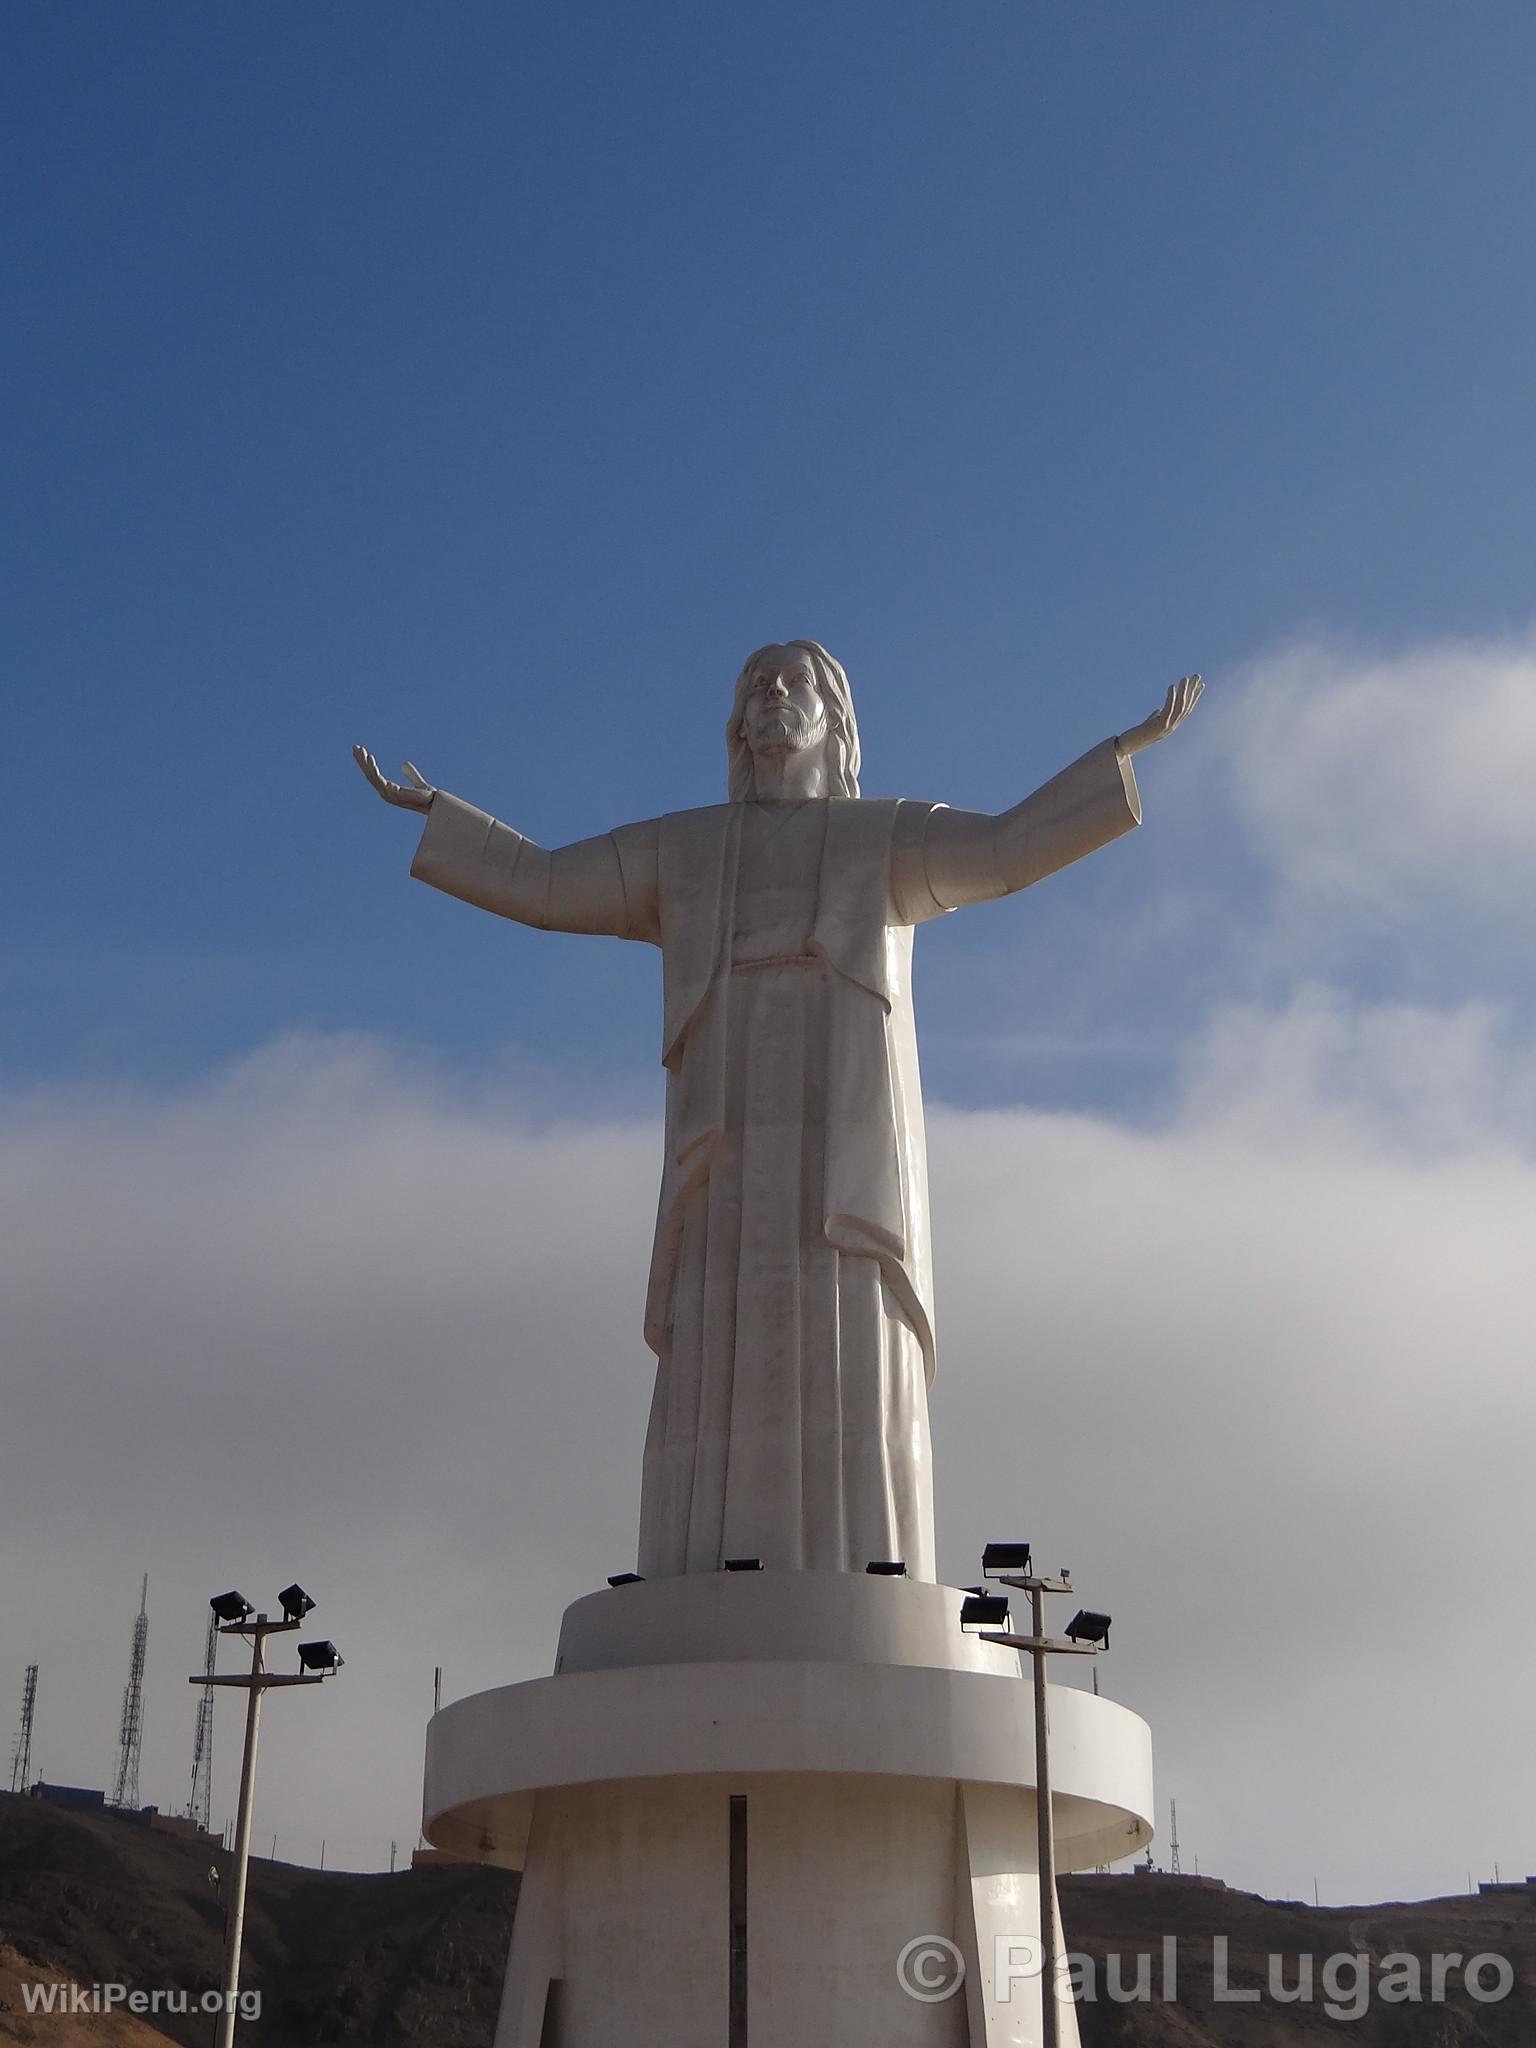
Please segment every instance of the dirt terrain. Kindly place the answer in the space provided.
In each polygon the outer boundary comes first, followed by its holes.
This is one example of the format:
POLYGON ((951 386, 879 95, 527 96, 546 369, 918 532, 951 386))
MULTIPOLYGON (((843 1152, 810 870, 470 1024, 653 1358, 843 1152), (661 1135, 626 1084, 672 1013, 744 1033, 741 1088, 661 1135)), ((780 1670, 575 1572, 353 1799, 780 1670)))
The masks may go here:
MULTIPOLYGON (((357 1875, 252 1860, 248 1890, 242 1985, 262 1990, 262 2018, 236 2031, 255 2048, 316 2048, 323 2043, 367 2043, 386 2048, 431 2041, 434 2048, 483 2048, 491 2039, 518 1880, 504 1872, 468 1868, 357 1875)), ((195 1996, 220 1983, 223 1911, 208 1881, 209 1864, 228 1861, 215 1847, 106 1816, 66 1813, 20 1798, 0 1794, 0 1941, 21 1958, 50 1966, 81 1985, 122 1982, 146 1990, 179 1986, 195 1996)), ((64 2048, 88 2042, 145 2048, 162 2038, 201 2048, 213 2039, 213 2022, 203 2014, 159 2016, 152 2030, 68 2034, 60 2018, 27 2018, 18 1992, 0 1986, 12 2009, 0 2009, 0 2042, 30 2039, 64 2048)), ((103 2016, 103 2023, 125 2028, 126 2015, 103 2016)))
MULTIPOLYGON (((1266 1900, 1203 1880, 1139 1874, 1065 1879, 1061 1896, 1068 1945, 1092 1965, 1079 2015, 1083 2048, 1292 2048, 1346 2039, 1362 2048, 1531 2048, 1536 2041, 1536 1889, 1340 1910, 1266 1900), (1445 1997, 1432 1998, 1431 1958, 1436 1954, 1507 1957, 1516 1979, 1508 1996, 1485 2004, 1467 1994, 1460 1962, 1448 1970, 1445 1997), (1421 2000, 1393 2003, 1382 1995, 1384 1960, 1413 1957, 1423 1969, 1421 2000), (1315 1992, 1310 2002, 1280 2003, 1267 1990, 1270 1954, 1280 1957, 1280 1990, 1293 1989, 1310 1956, 1315 1992), (1257 2002, 1218 1997, 1216 1940, 1227 1941, 1226 1988, 1261 1990, 1257 2002), (1144 1977, 1149 1996, 1119 2002, 1112 1992, 1134 1992, 1144 1977)), ((318 2048, 331 2043, 387 2048, 490 2048, 518 1880, 494 1869, 451 1868, 362 1875, 256 1862, 251 1867, 243 1985, 262 1990, 262 2018, 237 2029, 248 2048, 318 2048)), ((28 2016, 22 1994, 23 1980, 184 1988, 194 1995, 219 1983, 223 1915, 207 1871, 225 1858, 206 1843, 152 1831, 109 1815, 78 1815, 0 1793, 0 2040, 56 2048, 209 2048, 214 2024, 205 2014, 28 2016)))
MULTIPOLYGON (((1274 1901, 1189 1878, 1139 1875, 1067 1878, 1060 1888, 1068 1945, 1095 1960, 1097 2002, 1078 2004, 1083 2048, 1302 2048, 1302 2044, 1348 2041, 1355 2048, 1532 2048, 1536 2041, 1536 1885, 1516 1891, 1337 1909, 1274 1901), (1482 2004, 1464 1988, 1461 1962, 1487 1954, 1507 1958, 1514 1980, 1507 1997, 1482 2004), (1387 1957, 1413 1958, 1422 1972, 1421 2000, 1393 2002, 1383 1995, 1382 1965, 1387 1957), (1109 1996, 1109 1955, 1120 1957, 1115 1986, 1136 1989, 1139 1956, 1146 1955, 1150 1999, 1118 2005, 1109 1996), (1314 1994, 1310 2002, 1282 2003, 1269 1995, 1270 1956, 1277 1957, 1281 1991, 1295 1990, 1309 1956, 1314 1994), (1163 1941, 1175 1940, 1176 2000, 1161 1999, 1163 1941), (1259 1989, 1257 2002, 1217 1997, 1216 1942, 1227 1943, 1223 1983, 1227 1992, 1259 1989), (1446 1971, 1445 1996, 1433 2000, 1431 1966, 1435 1954, 1462 1958, 1446 1971), (1329 1990, 1335 1992, 1336 2017, 1325 2009, 1329 1990), (1341 1958, 1329 1980, 1323 1966, 1333 1957, 1341 1958)), ((1412 1977, 1399 1961, 1397 1983, 1406 1990, 1412 1977)), ((1482 1979, 1485 1990, 1498 1989, 1491 1965, 1482 1979)))

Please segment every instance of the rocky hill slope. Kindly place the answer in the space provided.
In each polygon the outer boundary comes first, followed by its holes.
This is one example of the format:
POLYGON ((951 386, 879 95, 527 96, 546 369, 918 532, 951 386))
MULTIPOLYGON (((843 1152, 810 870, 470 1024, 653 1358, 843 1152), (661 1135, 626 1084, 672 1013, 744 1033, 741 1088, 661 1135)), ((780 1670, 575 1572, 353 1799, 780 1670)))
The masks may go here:
MULTIPOLYGON (((1332 1910, 1265 1900, 1202 1880, 1142 1875, 1066 1879, 1061 1892, 1069 1946, 1081 1956, 1083 2048, 1286 2048, 1346 2038, 1361 2048, 1528 2048, 1536 2038, 1536 1887, 1419 1903, 1332 1910), (1505 1997, 1470 1995, 1464 1966, 1474 1957, 1505 1958, 1511 1983, 1505 1997), (1432 1959, 1454 1954, 1436 1998, 1432 1959), (1310 1969, 1313 1995, 1287 2002, 1310 1969)), ((361 1875, 255 1862, 251 1871, 243 1983, 262 1992, 262 2017, 238 2031, 250 2048, 317 2048, 330 2043, 386 2048, 489 2048, 518 1883, 502 1871, 456 1868, 361 1875)), ((214 2030, 205 2014, 28 2014, 22 1986, 40 1980, 203 1992, 218 1984, 223 1920, 208 1868, 226 1860, 206 1843, 152 1831, 110 1815, 80 1815, 0 1794, 0 2042, 32 2042, 52 2048, 207 2048, 214 2030)), ((1504 1972, 1484 1963, 1478 1988, 1496 1993, 1504 1972)))

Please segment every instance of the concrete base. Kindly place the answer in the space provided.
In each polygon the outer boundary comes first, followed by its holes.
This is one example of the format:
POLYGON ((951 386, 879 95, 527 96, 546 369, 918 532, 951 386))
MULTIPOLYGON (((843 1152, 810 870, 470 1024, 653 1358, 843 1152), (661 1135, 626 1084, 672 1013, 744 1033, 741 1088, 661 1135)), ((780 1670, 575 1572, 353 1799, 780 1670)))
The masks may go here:
MULTIPOLYGON (((568 1610, 555 1677, 485 1692, 443 1709, 429 1729, 424 1831, 435 1845, 525 1871, 496 2048, 748 2048, 1037 2048, 1041 1981, 1026 1969, 1038 1938, 1031 1690, 1014 1654, 960 1635, 958 1590, 850 1574, 717 1574, 611 1589, 568 1610)), ((1070 1869, 1131 1855, 1151 1837, 1150 1741, 1144 1722, 1111 1702, 1074 1689, 1052 1688, 1052 1752, 1059 1867, 1070 1869)), ((1062 2042, 1078 2039, 1069 2001, 1060 2006, 1062 2042)))

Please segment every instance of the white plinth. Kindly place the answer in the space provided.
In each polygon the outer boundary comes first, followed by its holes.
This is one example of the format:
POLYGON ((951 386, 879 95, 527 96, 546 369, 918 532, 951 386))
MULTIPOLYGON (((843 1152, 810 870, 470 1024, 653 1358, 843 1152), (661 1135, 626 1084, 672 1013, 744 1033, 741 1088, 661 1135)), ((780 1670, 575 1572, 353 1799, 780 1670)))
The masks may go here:
MULTIPOLYGON (((424 1830, 436 1846, 525 1871, 496 2048, 743 2048, 955 2048, 1039 2043, 1039 1979, 992 1984, 998 1937, 1024 1944, 1038 1936, 1031 1688, 1015 1654, 960 1634, 958 1590, 861 1574, 716 1574, 618 1587, 578 1602, 566 1614, 555 1676, 478 1694, 443 1709, 429 1725, 424 1830), (926 2001, 901 1988, 898 1955, 924 1935, 953 1943, 967 1964, 960 1995, 926 2001)), ((1052 1687, 1051 1744, 1058 1865, 1065 1870, 1130 1856, 1152 1836, 1150 1733, 1137 1715, 1085 1691, 1052 1687)), ((1077 2039, 1071 2006, 1062 2007, 1063 2042, 1077 2039)))

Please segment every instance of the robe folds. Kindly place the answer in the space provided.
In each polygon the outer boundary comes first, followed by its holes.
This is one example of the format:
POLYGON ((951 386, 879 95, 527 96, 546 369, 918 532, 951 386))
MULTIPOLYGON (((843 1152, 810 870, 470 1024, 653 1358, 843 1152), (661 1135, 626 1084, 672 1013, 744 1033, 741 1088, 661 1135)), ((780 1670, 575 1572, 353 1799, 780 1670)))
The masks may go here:
POLYGON ((659 833, 667 1089, 666 1147, 646 1317, 646 1339, 660 1361, 647 1441, 641 1524, 641 1567, 650 1577, 717 1568, 726 1557, 757 1557, 773 1567, 860 1570, 871 1560, 901 1559, 917 1577, 934 1574, 927 1390, 934 1360, 925 1150, 909 972, 912 932, 891 903, 893 837, 918 837, 929 806, 829 799, 802 810, 823 835, 811 869, 778 912, 793 935, 782 952, 762 959, 762 939, 742 917, 754 893, 741 861, 758 806, 735 804, 665 818, 659 833))
POLYGON ((899 799, 814 799, 800 805, 726 804, 672 814, 550 852, 444 791, 436 793, 411 872, 434 886, 524 923, 646 940, 662 950, 667 1098, 664 1159, 645 1315, 645 1340, 659 1361, 644 1462, 639 1569, 648 1577, 718 1569, 729 1558, 758 1558, 767 1568, 860 1570, 870 1561, 901 1560, 915 1578, 935 1576, 927 1392, 935 1368, 926 1161, 910 974, 913 925, 960 903, 1009 893, 1136 824, 1135 782, 1108 742, 1000 821, 899 799))

